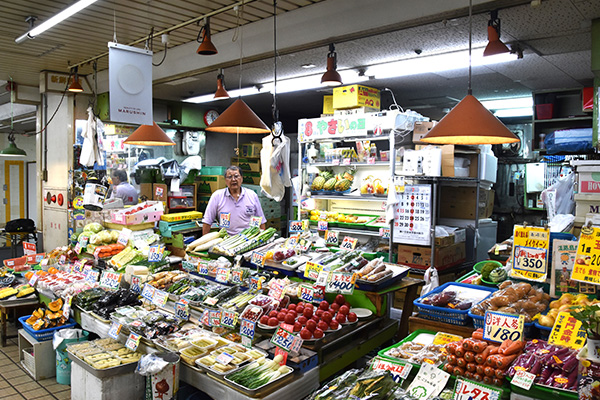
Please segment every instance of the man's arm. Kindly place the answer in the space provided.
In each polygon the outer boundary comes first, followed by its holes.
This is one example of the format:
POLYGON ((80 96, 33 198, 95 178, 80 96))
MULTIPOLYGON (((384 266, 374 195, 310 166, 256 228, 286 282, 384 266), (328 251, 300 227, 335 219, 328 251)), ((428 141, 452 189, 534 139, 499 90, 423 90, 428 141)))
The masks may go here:
POLYGON ((261 231, 262 230, 265 230, 266 226, 265 222, 264 224, 263 222, 260 226, 261 231))
POLYGON ((206 223, 203 223, 202 230, 202 235, 205 235, 209 233, 211 228, 211 225, 206 223))

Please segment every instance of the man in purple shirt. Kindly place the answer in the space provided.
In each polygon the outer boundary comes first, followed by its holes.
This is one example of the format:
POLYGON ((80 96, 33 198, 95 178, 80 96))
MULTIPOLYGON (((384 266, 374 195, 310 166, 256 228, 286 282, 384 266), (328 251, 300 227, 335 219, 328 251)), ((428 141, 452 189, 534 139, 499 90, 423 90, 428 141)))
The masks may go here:
POLYGON ((138 194, 136 190, 132 185, 128 183, 127 178, 127 173, 123 170, 115 170, 112 174, 112 179, 113 185, 111 198, 121 198, 124 205, 134 205, 138 203, 138 194))
POLYGON ((211 226, 214 222, 226 228, 228 234, 233 235, 238 233, 244 229, 249 227, 252 217, 261 217, 260 228, 265 230, 265 224, 266 220, 257 195, 256 193, 241 186, 243 181, 242 173, 239 167, 235 166, 229 166, 224 174, 227 188, 217 190, 212 194, 203 217, 203 235, 209 233, 211 226))

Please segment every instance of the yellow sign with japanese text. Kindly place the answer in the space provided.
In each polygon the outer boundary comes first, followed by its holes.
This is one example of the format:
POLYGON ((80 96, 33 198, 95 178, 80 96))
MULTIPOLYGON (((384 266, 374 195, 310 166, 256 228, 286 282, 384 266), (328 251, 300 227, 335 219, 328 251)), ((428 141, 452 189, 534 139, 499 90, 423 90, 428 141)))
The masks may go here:
POLYGON ((575 258, 575 263, 572 270, 571 279, 582 282, 600 285, 600 228, 590 227, 584 227, 581 231, 575 258))
POLYGON ((549 230, 539 227, 526 227, 515 224, 514 231, 514 241, 513 248, 511 277, 539 282, 545 282, 547 274, 547 260, 549 245, 549 230))
POLYGON ((587 334, 585 330, 581 328, 582 323, 576 319, 567 312, 560 312, 557 317, 555 323, 548 339, 548 343, 551 344, 569 347, 573 349, 580 349, 585 343, 587 338, 587 334))

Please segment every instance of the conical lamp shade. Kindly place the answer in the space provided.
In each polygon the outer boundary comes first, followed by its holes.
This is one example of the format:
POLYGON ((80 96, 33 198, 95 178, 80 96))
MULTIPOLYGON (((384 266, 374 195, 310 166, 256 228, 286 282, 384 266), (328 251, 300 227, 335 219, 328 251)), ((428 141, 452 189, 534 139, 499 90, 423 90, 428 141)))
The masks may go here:
POLYGON ((472 95, 469 94, 460 102, 443 118, 433 128, 429 133, 420 140, 427 143, 440 144, 473 145, 494 144, 498 144, 518 142, 520 139, 513 133, 472 95))
POLYGON ((230 97, 224 86, 222 78, 217 78, 217 89, 214 96, 214 99, 225 99, 230 98, 230 97))
POLYGON ((0 151, 0 155, 3 156, 25 156, 27 155, 26 151, 23 150, 18 148, 14 142, 15 141, 10 141, 8 147, 0 151))
POLYGON ((488 27, 488 40, 489 42, 485 49, 484 48, 483 56, 490 56, 510 52, 509 48, 499 39, 499 35, 497 30, 494 26, 490 25, 488 27))
POLYGON ((157 124, 153 121, 153 125, 140 125, 124 142, 123 144, 145 146, 170 146, 175 144, 157 124))
POLYGON ((321 84, 329 86, 338 86, 342 84, 342 80, 341 76, 337 71, 335 65, 336 61, 335 56, 328 56, 327 61, 327 70, 323 75, 321 79, 321 84))
POLYGON ((229 133, 252 134, 257 134, 270 133, 271 131, 264 123, 249 107, 244 101, 239 98, 230 106, 211 124, 205 129, 207 131, 229 133))
POLYGON ((79 82, 79 80, 74 77, 68 89, 69 92, 83 92, 83 88, 79 82))

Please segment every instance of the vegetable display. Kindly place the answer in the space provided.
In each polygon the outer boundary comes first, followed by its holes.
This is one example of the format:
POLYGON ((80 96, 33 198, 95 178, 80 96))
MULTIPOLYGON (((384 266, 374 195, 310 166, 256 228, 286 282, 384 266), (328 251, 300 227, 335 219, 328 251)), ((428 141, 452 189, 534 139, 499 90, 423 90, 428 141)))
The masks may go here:
POLYGON ((186 247, 186 251, 192 251, 197 252, 202 251, 206 251, 215 245, 223 241, 227 235, 227 231, 223 228, 219 231, 215 232, 211 232, 197 239, 191 243, 186 247))
POLYGON ((563 293, 559 299, 553 301, 549 303, 550 309, 545 315, 536 316, 540 325, 552 328, 554 324, 559 312, 563 311, 567 311, 567 312, 580 310, 585 306, 592 305, 598 303, 598 300, 594 300, 590 299, 584 294, 575 295, 571 293, 563 293))
POLYGON ((227 379, 249 389, 256 389, 269 383, 273 382, 283 375, 290 372, 290 367, 285 366, 280 366, 280 362, 284 359, 281 355, 276 355, 272 361, 264 358, 259 358, 256 362, 243 367, 237 371, 227 375, 227 379))
POLYGON ((269 228, 263 231, 256 227, 255 227, 245 229, 237 235, 232 236, 227 239, 222 241, 214 246, 209 250, 213 253, 234 257, 236 255, 245 253, 267 243, 272 238, 277 230, 273 228, 269 228))

